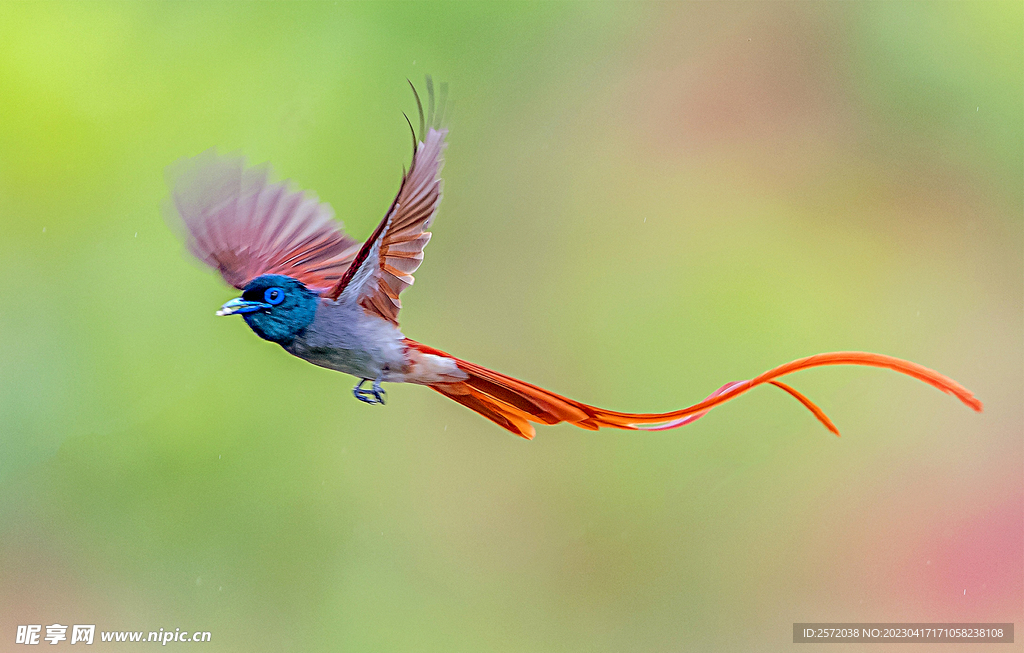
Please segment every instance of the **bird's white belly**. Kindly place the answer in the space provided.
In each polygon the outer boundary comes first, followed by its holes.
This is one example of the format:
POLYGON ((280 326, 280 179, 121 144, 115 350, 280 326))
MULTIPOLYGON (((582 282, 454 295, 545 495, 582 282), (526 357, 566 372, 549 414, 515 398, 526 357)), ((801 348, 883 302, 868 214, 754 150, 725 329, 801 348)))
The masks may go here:
POLYGON ((287 351, 316 365, 349 374, 358 378, 388 381, 403 377, 408 368, 403 335, 396 326, 385 320, 367 314, 361 307, 324 301, 320 304, 314 322, 285 347, 287 351))

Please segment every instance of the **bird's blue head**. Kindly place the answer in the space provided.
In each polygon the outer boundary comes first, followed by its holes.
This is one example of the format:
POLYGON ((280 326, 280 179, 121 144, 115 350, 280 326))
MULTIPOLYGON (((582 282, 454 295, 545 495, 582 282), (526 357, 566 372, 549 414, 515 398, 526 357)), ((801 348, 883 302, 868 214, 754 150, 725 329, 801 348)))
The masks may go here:
POLYGON ((250 328, 262 338, 285 346, 313 321, 320 297, 299 281, 289 276, 269 274, 256 277, 245 286, 242 296, 225 303, 216 314, 222 316, 236 314, 241 314, 250 328))

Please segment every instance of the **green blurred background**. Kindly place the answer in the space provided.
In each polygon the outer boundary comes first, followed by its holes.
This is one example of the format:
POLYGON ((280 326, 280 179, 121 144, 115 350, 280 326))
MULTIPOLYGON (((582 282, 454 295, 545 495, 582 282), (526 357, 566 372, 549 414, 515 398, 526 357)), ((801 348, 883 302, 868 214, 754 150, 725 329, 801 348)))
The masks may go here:
POLYGON ((210 630, 212 643, 170 645, 212 651, 624 651, 787 650, 794 621, 1020 621, 1024 603, 1024 110, 1022 3, 886 3, 473 4, 3 3, 0 11, 0 650, 12 649, 16 624, 95 623, 98 630, 210 630), (453 106, 444 203, 415 286, 403 296, 406 335, 583 401, 618 410, 661 411, 695 402, 720 385, 814 352, 859 348, 908 358, 957 378, 986 402, 980 415, 919 382, 882 370, 830 367, 791 378, 837 422, 845 437, 834 438, 778 390, 760 389, 682 430, 651 434, 545 427, 528 443, 423 387, 394 386, 383 410, 352 400, 353 378, 306 365, 213 311, 235 293, 188 257, 161 216, 165 166, 210 147, 242 152, 329 201, 355 237, 369 235, 397 188, 410 143, 402 112, 415 110, 406 81, 428 74, 450 83, 453 106))

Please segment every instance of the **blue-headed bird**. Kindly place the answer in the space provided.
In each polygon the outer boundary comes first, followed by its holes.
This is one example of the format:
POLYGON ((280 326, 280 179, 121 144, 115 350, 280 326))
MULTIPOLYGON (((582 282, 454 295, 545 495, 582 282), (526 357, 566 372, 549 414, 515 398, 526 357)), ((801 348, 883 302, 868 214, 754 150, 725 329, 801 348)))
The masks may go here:
POLYGON ((772 384, 792 395, 837 436, 839 431, 819 407, 777 377, 811 367, 846 364, 888 368, 914 377, 954 396, 978 412, 982 403, 957 382, 918 364, 885 355, 861 352, 835 352, 810 356, 780 366, 749 380, 726 384, 697 404, 675 411, 653 414, 620 413, 591 406, 455 357, 405 337, 399 327, 400 294, 413 283, 442 195, 441 169, 448 131, 443 125, 446 87, 442 84, 436 108, 433 85, 427 77, 428 107, 426 118, 419 96, 413 88, 419 115, 419 133, 411 126, 414 156, 394 199, 370 237, 363 244, 345 235, 330 206, 312 194, 290 188, 288 182, 272 182, 268 167, 247 168, 244 158, 219 156, 213 149, 172 168, 172 212, 181 218, 189 250, 243 293, 223 305, 216 315, 240 315, 258 336, 311 363, 357 377, 354 397, 371 405, 386 402, 382 383, 413 383, 427 386, 528 440, 536 434, 533 425, 567 422, 592 431, 602 427, 636 430, 661 430, 683 426, 703 416, 712 408, 762 384, 772 384))

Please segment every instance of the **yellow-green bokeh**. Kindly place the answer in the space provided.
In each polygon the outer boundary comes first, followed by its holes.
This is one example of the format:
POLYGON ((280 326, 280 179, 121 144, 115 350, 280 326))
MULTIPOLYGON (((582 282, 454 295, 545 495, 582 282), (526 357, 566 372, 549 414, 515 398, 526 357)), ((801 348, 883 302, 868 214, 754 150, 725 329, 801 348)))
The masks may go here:
POLYGON ((96 623, 98 630, 209 629, 208 651, 635 651, 786 650, 794 621, 1017 621, 1024 617, 1024 228, 1024 38, 1021 3, 67 3, 0 3, 0 651, 12 648, 16 624, 96 623), (211 147, 242 152, 329 201, 354 237, 368 235, 395 193, 410 144, 402 113, 415 109, 406 81, 428 74, 450 83, 453 109, 441 215, 401 317, 406 335, 587 402, 619 410, 658 411, 693 403, 722 384, 820 350, 864 349, 905 357, 953 376, 986 402, 981 415, 911 379, 878 370, 833 368, 801 374, 792 383, 823 406, 845 434, 837 441, 782 392, 760 389, 682 430, 651 434, 546 427, 529 444, 423 387, 391 387, 386 409, 353 401, 350 378, 309 365, 256 338, 241 322, 212 315, 234 293, 187 256, 161 216, 167 165, 211 147))

